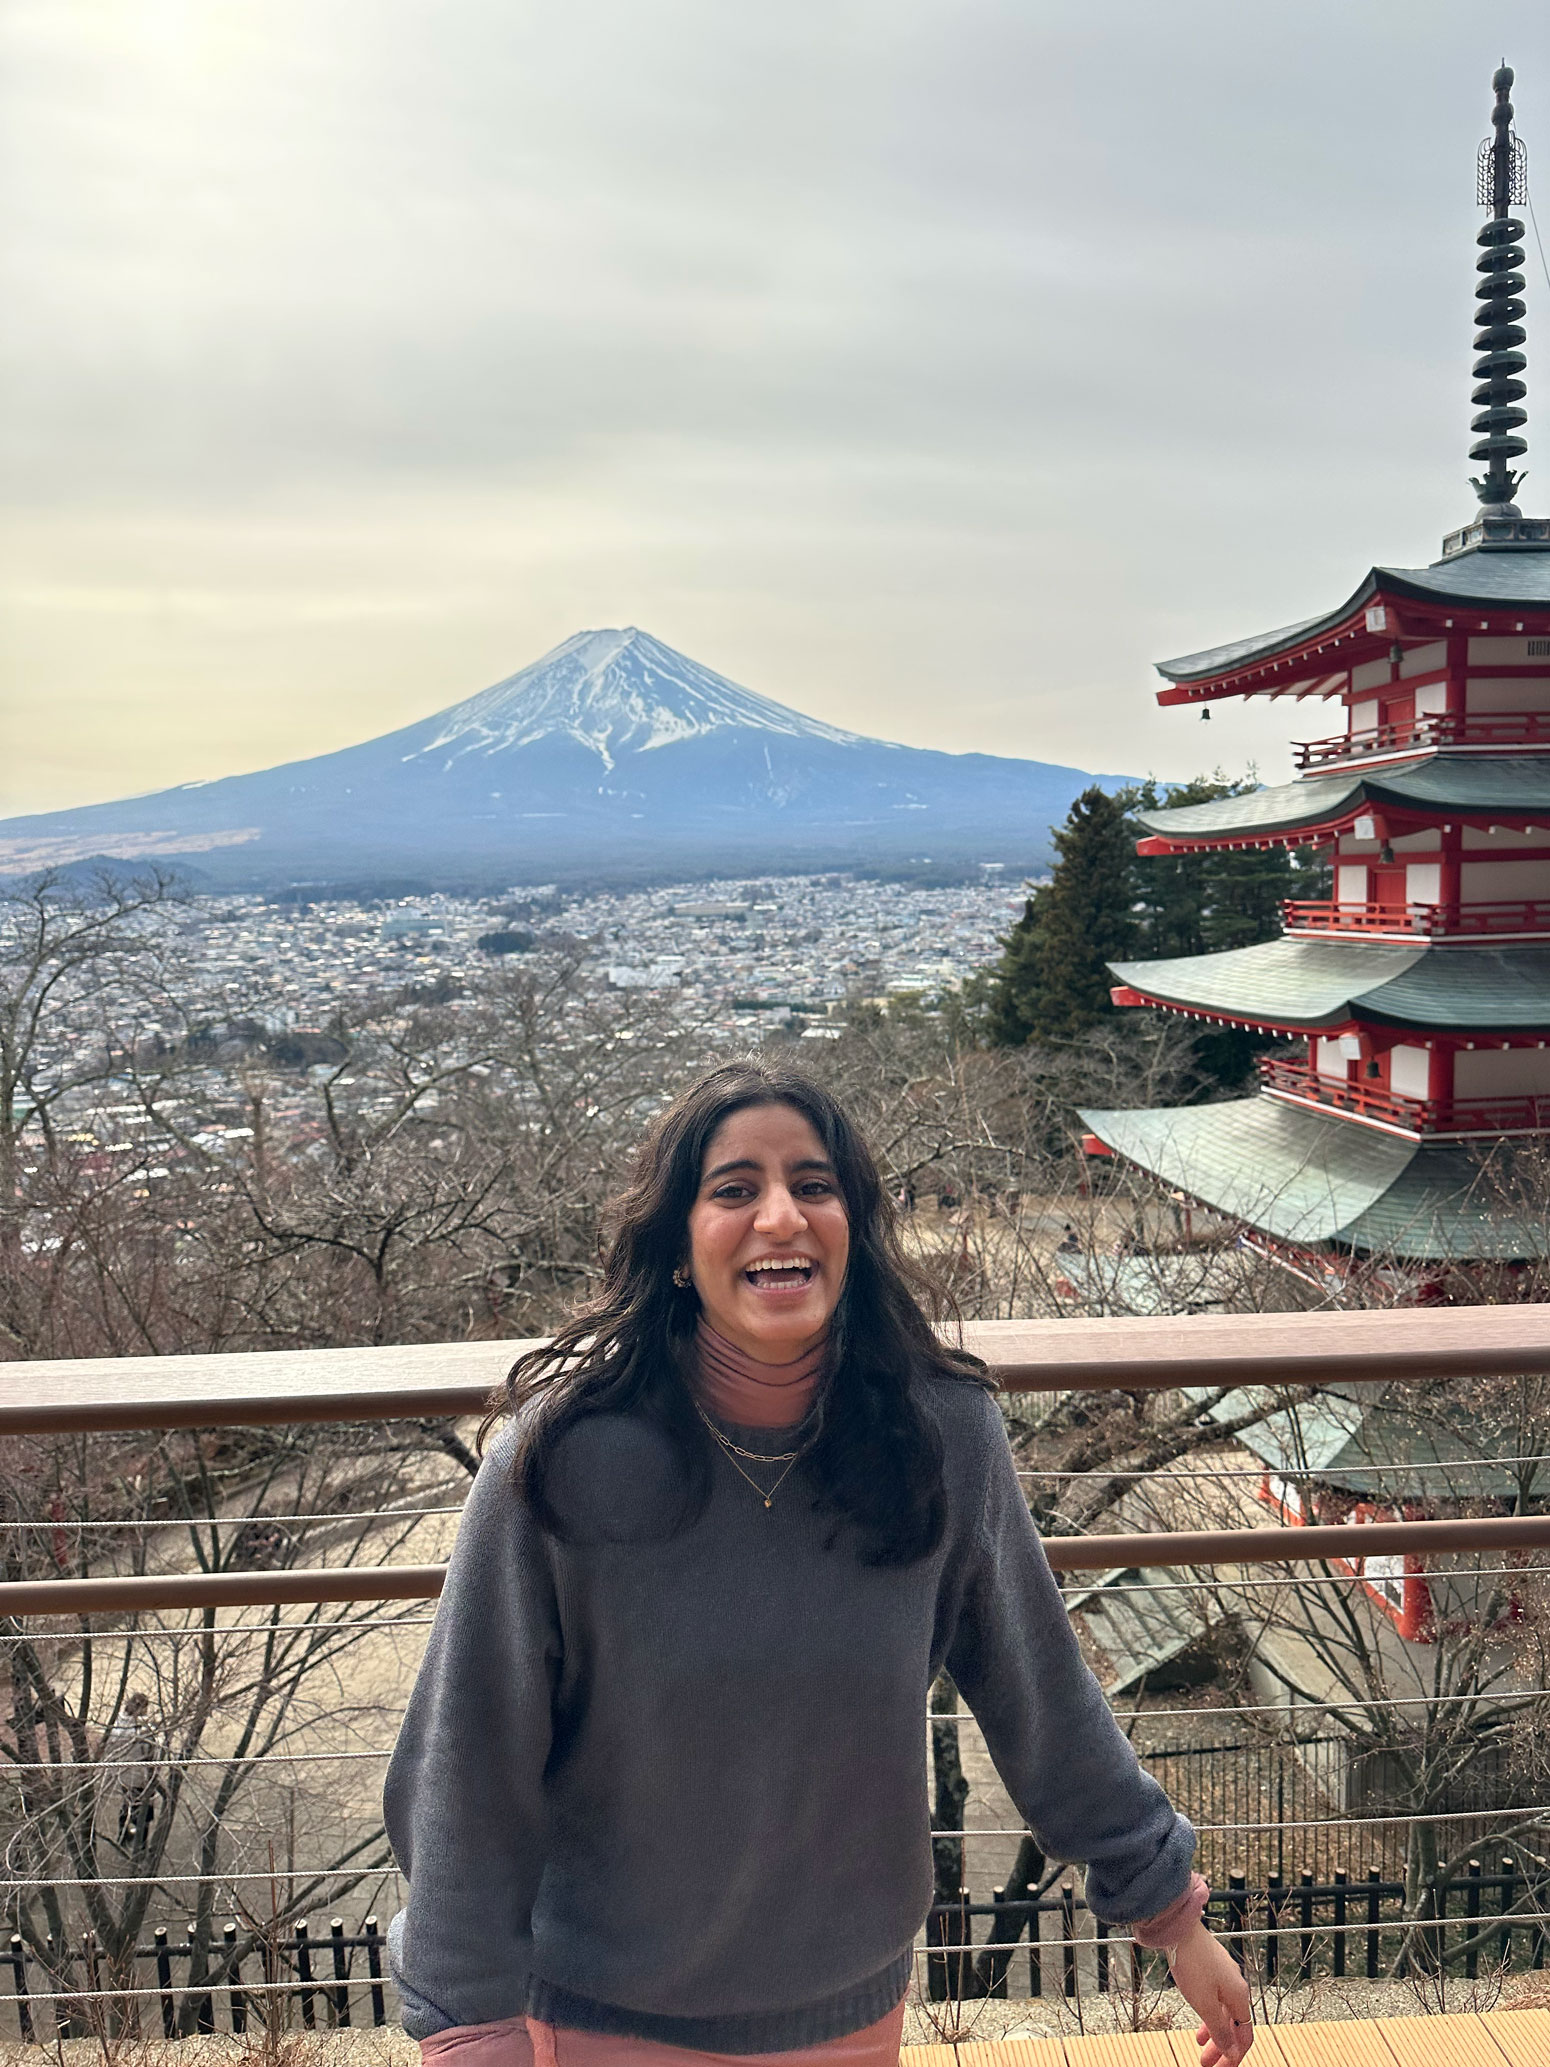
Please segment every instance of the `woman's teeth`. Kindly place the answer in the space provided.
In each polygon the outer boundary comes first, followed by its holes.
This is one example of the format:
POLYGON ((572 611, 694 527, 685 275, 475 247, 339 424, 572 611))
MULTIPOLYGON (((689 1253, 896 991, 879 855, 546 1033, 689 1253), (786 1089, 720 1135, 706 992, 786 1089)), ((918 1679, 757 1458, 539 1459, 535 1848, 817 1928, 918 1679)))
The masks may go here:
POLYGON ((814 1267, 809 1261, 799 1261, 788 1263, 761 1263, 750 1267, 743 1273, 752 1286, 787 1287, 806 1284, 811 1280, 814 1267))

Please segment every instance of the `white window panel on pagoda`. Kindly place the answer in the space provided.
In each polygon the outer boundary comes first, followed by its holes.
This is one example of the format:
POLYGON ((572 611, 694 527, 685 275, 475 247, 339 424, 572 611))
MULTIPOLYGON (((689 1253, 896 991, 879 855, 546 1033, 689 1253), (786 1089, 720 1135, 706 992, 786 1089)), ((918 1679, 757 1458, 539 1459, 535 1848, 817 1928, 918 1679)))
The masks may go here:
POLYGON ((1550 709, 1550 677, 1471 677, 1466 680, 1466 713, 1475 714, 1526 712, 1542 712, 1550 709))
POLYGON ((1408 679, 1445 669, 1447 661, 1447 641, 1434 641, 1423 645, 1407 649, 1400 662, 1399 671, 1401 678, 1408 679))
POLYGON ((1454 1099, 1459 1102, 1475 1099, 1517 1097, 1550 1094, 1550 1050, 1535 1048, 1484 1049, 1459 1049, 1454 1056, 1454 1099))
POLYGON ((1460 864, 1461 900, 1465 903, 1550 899, 1550 861, 1501 859, 1496 861, 1472 860, 1460 864))
POLYGON ((1426 1049, 1407 1045, 1398 1045, 1389 1052, 1389 1087, 1398 1096, 1425 1100, 1430 1094, 1432 1056, 1426 1049))

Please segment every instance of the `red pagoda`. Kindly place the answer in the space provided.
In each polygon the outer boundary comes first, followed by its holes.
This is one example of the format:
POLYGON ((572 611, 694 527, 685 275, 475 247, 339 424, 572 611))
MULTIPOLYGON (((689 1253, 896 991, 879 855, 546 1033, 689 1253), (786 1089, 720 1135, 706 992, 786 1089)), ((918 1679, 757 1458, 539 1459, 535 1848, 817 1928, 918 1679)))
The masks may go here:
POLYGON ((1545 1252, 1545 1230, 1484 1200, 1479 1149, 1510 1136, 1550 1133, 1550 520, 1523 517, 1514 501, 1525 442, 1523 225, 1510 211, 1526 199, 1525 153, 1513 130, 1512 71, 1496 72, 1492 137, 1481 146, 1479 200, 1492 211, 1479 236, 1474 398, 1479 511, 1424 569, 1373 568, 1340 606, 1303 623, 1160 664, 1163 705, 1202 705, 1233 695, 1341 703, 1345 729, 1297 748, 1298 779, 1244 796, 1145 814, 1144 855, 1277 845, 1320 851, 1332 865, 1332 897, 1287 905, 1280 939, 1211 955, 1113 965, 1116 1001, 1303 1039, 1300 1052, 1266 1059, 1257 1097, 1190 1108, 1083 1113, 1094 1139, 1170 1187, 1282 1244, 1427 1259, 1510 1261, 1545 1252))

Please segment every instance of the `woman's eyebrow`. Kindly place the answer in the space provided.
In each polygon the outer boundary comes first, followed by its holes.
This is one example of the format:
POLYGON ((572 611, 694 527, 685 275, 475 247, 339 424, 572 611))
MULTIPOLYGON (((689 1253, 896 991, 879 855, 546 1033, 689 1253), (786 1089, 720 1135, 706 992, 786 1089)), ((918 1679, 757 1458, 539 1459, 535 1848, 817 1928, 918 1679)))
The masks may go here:
MULTIPOLYGON (((712 1182, 724 1175, 741 1170, 757 1170, 762 1167, 757 1160, 750 1156, 722 1163, 706 1171, 702 1179, 702 1184, 712 1182)), ((807 1158, 796 1161, 787 1167, 791 1173, 817 1171, 832 1174, 832 1165, 826 1158, 807 1158)))

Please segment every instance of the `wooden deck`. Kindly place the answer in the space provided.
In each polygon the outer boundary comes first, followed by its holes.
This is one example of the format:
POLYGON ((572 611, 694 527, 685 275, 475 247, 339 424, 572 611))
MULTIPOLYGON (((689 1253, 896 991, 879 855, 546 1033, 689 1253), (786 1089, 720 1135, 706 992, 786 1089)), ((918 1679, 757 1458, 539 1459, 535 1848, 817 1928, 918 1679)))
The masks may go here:
MULTIPOLYGON (((1526 2009, 1477 2013, 1258 2025, 1250 2058, 1253 2067, 1550 2067, 1550 2009, 1526 2009)), ((1181 2030, 907 2046, 900 2057, 904 2067, 1198 2067, 1199 2051, 1191 2032, 1181 2030)))

